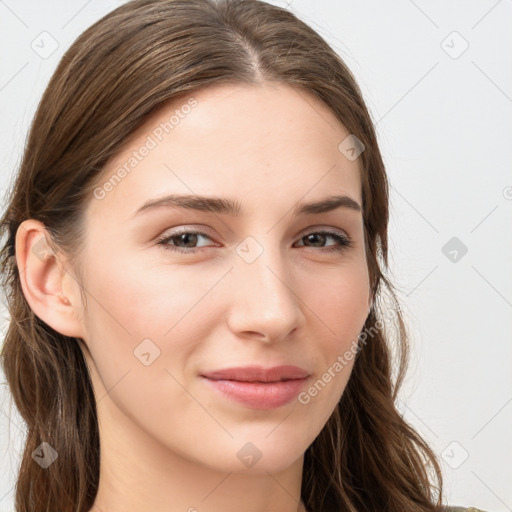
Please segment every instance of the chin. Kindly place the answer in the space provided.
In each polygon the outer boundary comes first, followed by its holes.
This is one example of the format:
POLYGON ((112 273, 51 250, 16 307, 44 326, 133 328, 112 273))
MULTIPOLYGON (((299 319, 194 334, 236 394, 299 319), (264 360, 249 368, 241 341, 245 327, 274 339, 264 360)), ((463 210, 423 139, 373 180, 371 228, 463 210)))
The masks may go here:
MULTIPOLYGON (((308 445, 303 443, 292 442, 288 436, 287 440, 282 436, 269 435, 267 430, 259 436, 236 437, 222 442, 218 439, 213 441, 211 445, 204 444, 200 453, 185 453, 182 446, 180 452, 181 456, 215 471, 226 473, 259 474, 277 473, 288 468, 302 457, 308 445)), ((197 445, 190 448, 194 451, 198 449, 197 445)))

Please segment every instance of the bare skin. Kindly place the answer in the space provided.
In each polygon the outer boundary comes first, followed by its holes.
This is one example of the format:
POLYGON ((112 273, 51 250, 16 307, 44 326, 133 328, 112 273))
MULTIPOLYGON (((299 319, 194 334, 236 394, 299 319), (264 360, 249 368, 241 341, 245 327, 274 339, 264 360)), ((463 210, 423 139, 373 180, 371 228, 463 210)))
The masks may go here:
POLYGON ((326 212, 294 215, 295 205, 323 200, 332 196, 347 196, 362 206, 359 162, 347 159, 337 147, 350 133, 321 102, 280 83, 261 86, 218 86, 192 94, 197 102, 159 141, 153 131, 186 102, 188 96, 154 115, 107 166, 99 183, 103 193, 91 199, 86 212, 83 282, 89 307, 85 310, 71 260, 61 253, 42 259, 30 250, 46 234, 43 224, 31 218, 17 232, 16 245, 24 295, 35 313, 58 332, 81 339, 97 400, 101 445, 100 483, 93 512, 188 512, 296 512, 303 509, 300 497, 304 452, 322 429, 346 387, 354 363, 349 361, 340 372, 332 372, 336 359, 354 345, 368 315, 370 295, 362 212, 343 206, 326 212), (226 367, 257 365, 267 368, 287 364, 304 368, 309 374, 301 390, 310 401, 296 399, 271 409, 257 409, 233 400, 206 383, 202 373, 226 367), (171 194, 229 198, 239 202, 243 212, 239 215, 160 206, 135 214, 145 202, 171 194), (135 167, 113 186, 103 186, 136 151, 141 158, 135 167), (308 391, 331 367, 331 377, 325 386, 313 396, 308 391), (349 237, 351 245, 344 248, 336 237, 324 231, 349 237), (157 146, 139 152, 150 136, 157 146), (184 228, 202 235, 177 236, 184 228), (157 244, 164 235, 173 238, 157 244))

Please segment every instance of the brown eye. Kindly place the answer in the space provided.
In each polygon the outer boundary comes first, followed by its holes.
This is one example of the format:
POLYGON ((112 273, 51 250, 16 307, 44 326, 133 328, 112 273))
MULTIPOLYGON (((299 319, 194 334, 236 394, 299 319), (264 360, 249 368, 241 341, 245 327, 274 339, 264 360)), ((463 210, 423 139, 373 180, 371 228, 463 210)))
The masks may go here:
POLYGON ((195 249, 199 249, 202 247, 196 245, 200 239, 202 237, 210 239, 210 237, 202 232, 189 230, 187 231, 183 231, 169 235, 166 235, 157 241, 157 244, 162 246, 167 249, 185 253, 191 253, 196 252, 195 249))
POLYGON ((322 231, 317 232, 312 232, 302 237, 301 240, 307 241, 305 246, 310 247, 318 247, 327 251, 342 251, 348 247, 352 246, 351 240, 347 237, 336 232, 322 231), (325 244, 328 239, 334 239, 337 243, 333 245, 325 246, 325 244))

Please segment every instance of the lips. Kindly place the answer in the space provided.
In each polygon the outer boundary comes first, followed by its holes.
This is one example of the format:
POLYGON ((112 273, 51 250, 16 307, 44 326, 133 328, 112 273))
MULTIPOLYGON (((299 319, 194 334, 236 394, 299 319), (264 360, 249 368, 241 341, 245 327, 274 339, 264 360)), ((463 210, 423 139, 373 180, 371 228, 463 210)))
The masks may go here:
POLYGON ((309 376, 307 371, 296 366, 286 365, 266 369, 254 366, 231 368, 213 371, 200 376, 224 398, 228 398, 247 407, 255 409, 273 409, 289 403, 295 398, 303 387, 309 376))
POLYGON ((287 380, 306 378, 309 374, 307 371, 299 367, 291 365, 284 365, 266 369, 256 366, 236 367, 209 372, 202 375, 207 378, 214 380, 231 380, 243 382, 275 382, 287 380))

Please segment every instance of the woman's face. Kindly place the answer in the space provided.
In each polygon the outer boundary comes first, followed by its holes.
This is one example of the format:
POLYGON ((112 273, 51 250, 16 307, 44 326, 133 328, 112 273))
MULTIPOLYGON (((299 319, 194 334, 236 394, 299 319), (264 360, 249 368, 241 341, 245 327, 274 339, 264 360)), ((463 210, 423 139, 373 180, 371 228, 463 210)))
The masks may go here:
POLYGON ((225 471, 277 471, 297 461, 320 432, 344 392, 354 361, 345 352, 353 353, 368 312, 370 294, 362 214, 353 203, 362 204, 359 161, 347 147, 349 133, 321 102, 284 84, 260 86, 217 86, 192 94, 153 116, 107 167, 86 212, 83 284, 87 293, 88 309, 84 311, 83 336, 97 400, 100 428, 118 438, 137 439, 138 447, 159 457, 172 453, 195 463, 225 471), (303 207, 308 204, 326 201, 336 196, 348 196, 336 207, 303 207), (274 373, 258 372, 283 365, 297 367, 302 370, 279 369, 274 373), (256 371, 219 372, 247 366, 256 371))

